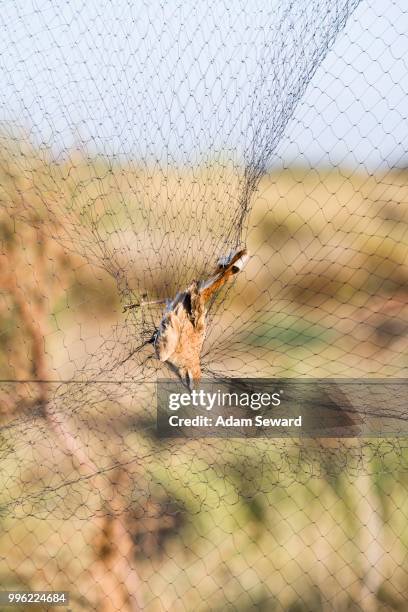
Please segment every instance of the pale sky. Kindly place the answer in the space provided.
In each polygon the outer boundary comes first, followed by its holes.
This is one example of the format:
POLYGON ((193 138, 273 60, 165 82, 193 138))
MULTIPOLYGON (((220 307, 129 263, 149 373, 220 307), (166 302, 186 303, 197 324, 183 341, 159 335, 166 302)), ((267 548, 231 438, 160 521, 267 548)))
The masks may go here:
MULTIPOLYGON (((186 163, 208 156, 239 161, 242 157, 253 98, 262 69, 269 79, 271 66, 284 70, 280 48, 287 36, 281 25, 281 15, 290 2, 281 0, 177 1, 147 0, 3 0, 0 16, 0 119, 6 132, 11 133, 10 124, 21 126, 33 141, 51 146, 57 155, 82 142, 89 151, 118 156, 186 163)), ((358 165, 373 169, 380 166, 405 165, 408 142, 408 8, 405 0, 362 0, 312 80, 270 163, 288 165, 292 163, 358 165)), ((294 12, 300 15, 312 4, 334 6, 334 0, 296 0, 294 12)), ((270 83, 263 94, 266 102, 272 90, 270 83)))

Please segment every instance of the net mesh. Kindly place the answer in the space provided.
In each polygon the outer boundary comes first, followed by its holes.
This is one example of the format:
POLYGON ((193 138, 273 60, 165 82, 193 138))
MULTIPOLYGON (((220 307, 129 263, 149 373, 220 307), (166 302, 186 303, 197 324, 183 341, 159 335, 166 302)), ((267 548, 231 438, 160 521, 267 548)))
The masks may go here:
POLYGON ((148 342, 160 323, 164 306, 153 304, 123 311, 128 304, 168 298, 211 273, 218 259, 245 245, 251 255, 247 267, 211 301, 201 363, 204 377, 280 377, 405 378, 408 319, 406 120, 408 13, 402 2, 339 0, 172 3, 159 2, 16 2, 3 4, 0 20, 1 121, 0 152, 0 367, 1 547, 4 552, 0 577, 3 588, 70 590, 73 609, 106 610, 402 610, 407 599, 405 494, 407 452, 405 439, 361 440, 159 440, 155 428, 155 380, 171 373, 148 342))

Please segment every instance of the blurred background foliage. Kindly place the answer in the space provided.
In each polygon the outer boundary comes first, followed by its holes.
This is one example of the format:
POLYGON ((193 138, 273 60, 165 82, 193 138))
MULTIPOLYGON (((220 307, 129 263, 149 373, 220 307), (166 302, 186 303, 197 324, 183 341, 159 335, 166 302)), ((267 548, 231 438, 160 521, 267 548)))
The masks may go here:
MULTIPOLYGON (((154 408, 127 395, 128 406, 105 403, 82 407, 78 429, 92 455, 100 458, 99 470, 106 468, 100 492, 108 505, 98 509, 96 490, 89 489, 80 465, 73 465, 81 477, 72 478, 73 463, 42 421, 41 406, 49 401, 51 380, 68 379, 81 369, 100 338, 125 317, 114 277, 98 262, 95 235, 119 261, 124 252, 114 244, 119 231, 129 231, 127 213, 140 230, 139 242, 167 203, 166 194, 171 186, 186 195, 207 177, 204 169, 192 185, 188 169, 164 180, 147 169, 73 153, 68 160, 56 163, 46 151, 4 141, 0 149, 0 376, 4 382, 15 379, 27 382, 0 384, 1 430, 0 544, 3 560, 0 577, 2 588, 70 590, 74 610, 133 610, 127 592, 110 600, 101 583, 108 582, 116 555, 120 556, 117 515, 132 544, 126 548, 127 563, 135 563, 145 610, 322 611, 405 610, 408 601, 407 572, 408 523, 406 519, 407 453, 403 441, 341 441, 207 440, 170 443, 156 439, 154 408), (146 186, 144 202, 131 187, 135 178, 146 186), (121 484, 111 467, 117 462, 129 479, 121 484), (115 490, 122 487, 127 506, 115 506, 115 490), (30 443, 20 444, 21 423, 30 443), (69 515, 59 519, 62 505, 69 515), (47 468, 51 454, 54 472, 47 468), (35 438, 44 442, 36 449, 35 438)), ((212 330, 205 349, 208 367, 246 359, 249 374, 280 376, 403 377, 407 374, 408 291, 408 171, 402 170, 371 174, 343 169, 294 167, 266 174, 260 183, 249 222, 247 242, 252 256, 245 275, 239 278, 223 309, 218 307, 217 329, 226 329, 248 308, 254 308, 252 323, 235 334, 225 352, 217 348, 212 330)), ((167 281, 159 268, 154 288, 167 281)), ((145 263, 142 255, 135 277, 142 273, 145 263)))

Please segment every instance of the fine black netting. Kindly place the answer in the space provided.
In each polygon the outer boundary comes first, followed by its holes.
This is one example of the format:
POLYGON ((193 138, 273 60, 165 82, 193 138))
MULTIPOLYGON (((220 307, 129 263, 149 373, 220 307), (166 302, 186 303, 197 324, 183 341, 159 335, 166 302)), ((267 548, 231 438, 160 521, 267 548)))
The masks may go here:
POLYGON ((176 374, 157 358, 150 340, 163 316, 163 304, 128 305, 172 298, 192 282, 211 275, 219 259, 244 246, 251 256, 246 267, 211 300, 201 365, 205 379, 258 377, 299 378, 405 379, 407 368, 408 315, 406 121, 408 13, 402 2, 367 0, 176 2, 114 2, 4 2, 0 18, 0 122, 0 370, 1 546, 9 551, 0 571, 3 588, 70 590, 73 610, 154 610, 401 610, 406 600, 406 439, 229 439, 163 440, 156 433, 156 380, 176 374))

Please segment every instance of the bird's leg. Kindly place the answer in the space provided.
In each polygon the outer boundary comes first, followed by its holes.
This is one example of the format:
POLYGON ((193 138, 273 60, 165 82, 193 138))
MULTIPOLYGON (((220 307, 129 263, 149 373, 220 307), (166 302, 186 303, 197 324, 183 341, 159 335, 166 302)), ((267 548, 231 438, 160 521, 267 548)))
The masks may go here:
POLYGON ((166 298, 167 299, 162 298, 162 299, 148 301, 144 301, 132 303, 124 306, 123 312, 125 312, 132 309, 150 305, 161 304, 167 304, 169 300, 166 298))

